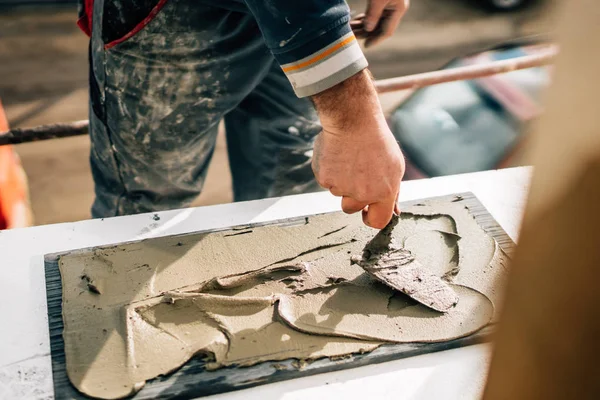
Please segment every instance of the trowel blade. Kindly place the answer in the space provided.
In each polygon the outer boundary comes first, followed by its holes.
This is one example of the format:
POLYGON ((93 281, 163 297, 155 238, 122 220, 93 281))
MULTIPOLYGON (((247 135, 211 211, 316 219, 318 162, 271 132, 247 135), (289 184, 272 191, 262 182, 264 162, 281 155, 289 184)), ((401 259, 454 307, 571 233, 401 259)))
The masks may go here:
POLYGON ((414 256, 409 250, 393 245, 392 234, 394 227, 398 224, 400 219, 399 215, 394 214, 388 225, 379 232, 375 236, 364 248, 362 257, 358 263, 370 276, 392 288, 405 294, 422 304, 434 310, 441 312, 446 312, 453 308, 458 303, 459 299, 456 293, 447 282, 427 270, 414 256))

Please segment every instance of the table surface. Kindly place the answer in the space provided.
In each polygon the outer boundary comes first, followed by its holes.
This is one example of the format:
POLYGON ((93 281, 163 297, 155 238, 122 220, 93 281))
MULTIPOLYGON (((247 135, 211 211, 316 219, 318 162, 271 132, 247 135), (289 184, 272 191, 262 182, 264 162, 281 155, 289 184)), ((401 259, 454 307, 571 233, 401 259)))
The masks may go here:
MULTIPOLYGON (((340 200, 326 192, 246 202, 159 212, 157 221, 153 213, 34 227, 0 232, 0 398, 53 399, 53 392, 44 272, 44 255, 76 249, 197 231, 308 215, 340 210, 340 200)), ((489 361, 490 346, 483 344, 374 365, 291 380, 209 397, 213 399, 305 399, 309 397, 335 399, 437 399, 479 398, 482 390, 489 361)), ((530 168, 520 168, 490 171, 404 182, 401 189, 400 201, 417 199, 468 191, 473 192, 512 238, 516 240, 531 174, 530 168)))

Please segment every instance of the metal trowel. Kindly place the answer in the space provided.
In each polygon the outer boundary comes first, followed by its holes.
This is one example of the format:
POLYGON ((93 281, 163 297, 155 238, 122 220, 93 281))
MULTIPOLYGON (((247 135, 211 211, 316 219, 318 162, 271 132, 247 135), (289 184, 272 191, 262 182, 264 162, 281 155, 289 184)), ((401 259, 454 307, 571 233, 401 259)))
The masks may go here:
POLYGON ((401 218, 395 213, 386 227, 376 234, 374 238, 368 242, 363 251, 362 257, 358 256, 353 257, 353 261, 362 267, 370 276, 392 288, 405 294, 420 303, 439 312, 447 312, 457 305, 459 297, 449 284, 437 276, 428 271, 415 257, 409 250, 394 245, 392 238, 392 231, 401 218))

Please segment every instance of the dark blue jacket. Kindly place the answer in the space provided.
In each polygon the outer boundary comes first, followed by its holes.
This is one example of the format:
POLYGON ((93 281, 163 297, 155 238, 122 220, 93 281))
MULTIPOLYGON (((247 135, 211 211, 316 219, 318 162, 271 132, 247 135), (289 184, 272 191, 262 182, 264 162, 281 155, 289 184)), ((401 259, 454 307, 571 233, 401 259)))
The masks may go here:
POLYGON ((348 6, 344 0, 243 0, 257 20, 266 44, 286 73, 298 96, 302 97, 318 93, 346 79, 366 67, 367 63, 349 25, 350 15, 348 6))

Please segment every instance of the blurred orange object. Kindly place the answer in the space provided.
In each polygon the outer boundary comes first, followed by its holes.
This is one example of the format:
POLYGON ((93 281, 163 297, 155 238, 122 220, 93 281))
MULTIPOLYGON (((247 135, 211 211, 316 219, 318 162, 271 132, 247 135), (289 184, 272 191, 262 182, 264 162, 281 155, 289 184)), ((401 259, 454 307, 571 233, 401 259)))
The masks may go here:
MULTIPOLYGON (((30 226, 32 223, 32 215, 30 206, 27 179, 19 158, 12 146, 0 146, 0 229, 6 229, 30 226)), ((0 101, 0 132, 9 131, 8 122, 0 101)))

